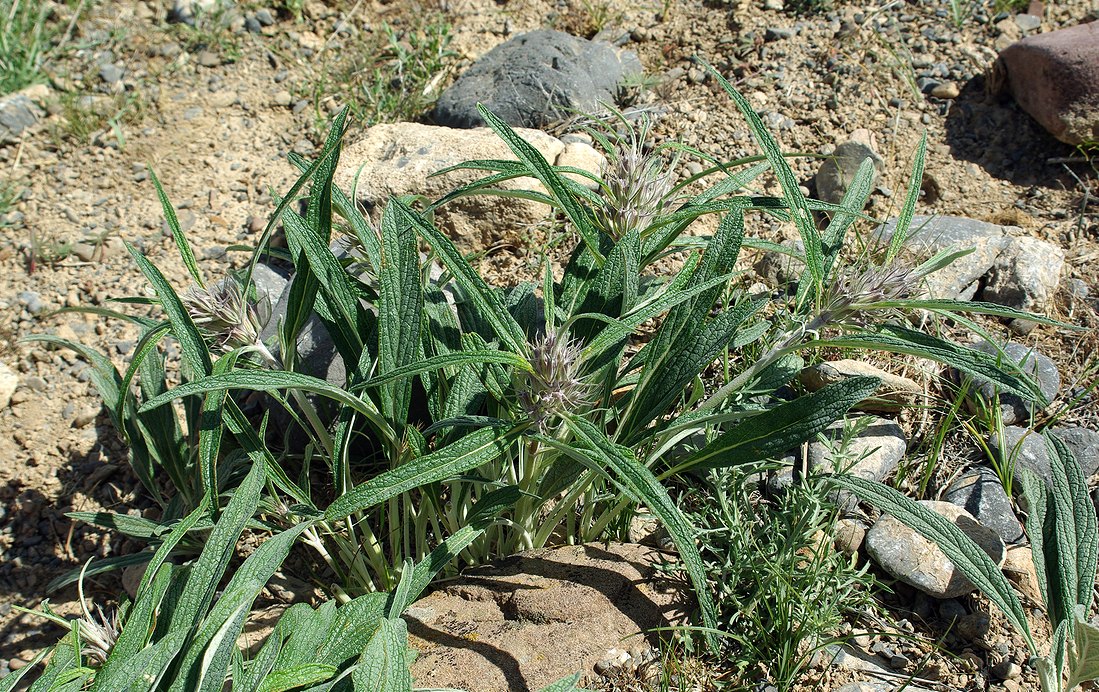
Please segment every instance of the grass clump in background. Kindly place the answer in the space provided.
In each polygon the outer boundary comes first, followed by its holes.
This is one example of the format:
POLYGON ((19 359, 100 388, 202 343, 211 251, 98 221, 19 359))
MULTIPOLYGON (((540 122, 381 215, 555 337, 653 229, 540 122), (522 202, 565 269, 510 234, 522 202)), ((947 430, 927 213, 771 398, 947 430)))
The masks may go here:
POLYGON ((48 3, 31 0, 0 0, 0 95, 12 93, 34 84, 44 83, 48 81, 46 70, 50 62, 63 47, 75 24, 82 6, 77 6, 67 26, 59 23, 48 3))
MULTIPOLYGON (((864 575, 823 549, 836 517, 828 497, 843 475, 810 480, 770 507, 748 495, 745 470, 774 459, 823 432, 879 386, 876 378, 855 378, 800 397, 789 385, 818 348, 873 349, 933 358, 1027 398, 1042 398, 1033 382, 989 356, 885 319, 907 309, 1025 316, 993 305, 918 299, 919 279, 953 259, 943 254, 916 268, 899 257, 923 178, 923 143, 916 154, 908 194, 891 246, 851 262, 841 253, 847 233, 860 221, 874 169, 867 161, 840 206, 806 200, 777 144, 741 94, 714 73, 751 127, 763 155, 710 167, 721 180, 690 197, 637 137, 592 135, 616 165, 603 176, 555 168, 490 111, 482 114, 518 160, 470 162, 487 175, 417 210, 398 198, 387 203, 376 226, 333 181, 349 108, 341 111, 317 160, 290 157, 303 175, 283 197, 267 231, 281 221, 295 274, 286 311, 264 339, 265 312, 253 293, 252 271, 267 249, 268 231, 247 265, 225 277, 205 277, 158 181, 157 190, 191 285, 175 286, 136 248, 130 252, 156 296, 127 299, 137 310, 111 315, 134 323, 143 333, 124 372, 95 350, 48 335, 39 339, 73 349, 88 361, 113 423, 129 442, 132 468, 161 513, 157 520, 110 513, 72 515, 149 544, 142 552, 105 558, 57 581, 55 587, 126 565, 148 565, 134 601, 102 617, 89 606, 58 645, 35 690, 61 684, 109 689, 141 680, 150 690, 241 689, 410 689, 407 633, 401 614, 438 575, 555 542, 577 543, 621 537, 642 507, 666 529, 697 602, 700 647, 716 655, 732 639, 741 682, 789 685, 864 583, 864 575), (430 221, 434 209, 520 176, 536 178, 544 191, 525 191, 568 221, 575 247, 566 263, 506 287, 492 287, 430 221), (259 653, 249 659, 235 644, 264 585, 298 545, 319 561, 331 601, 288 609, 259 653), (749 295, 735 266, 741 249, 771 247, 749 234, 750 220, 759 213, 793 225, 802 239, 804 273, 787 294, 749 295), (321 323, 346 367, 338 382, 312 377, 298 349, 307 324, 321 323), (278 430, 269 411, 247 414, 240 392, 262 393, 287 416, 300 441, 278 430), (228 575, 238 539, 247 529, 261 545, 228 575), (766 173, 778 179, 781 196, 755 195, 750 188, 766 173), (703 237, 685 233, 700 217, 718 215, 717 231, 703 237), (169 336, 179 343, 177 362, 159 345, 169 336), (674 275, 654 278, 667 259, 676 259, 674 275), (814 210, 833 215, 823 231, 813 221, 814 210), (761 577, 756 595, 744 591, 752 572, 761 577), (806 618, 808 596, 827 606, 806 618), (586 175, 596 190, 564 176, 586 175)), ((442 55, 442 33, 425 39, 426 55, 442 55)), ((437 70, 410 69, 417 83, 437 70)), ((418 65, 400 46, 394 59, 418 65)), ((573 690, 575 676, 552 689, 573 690)))

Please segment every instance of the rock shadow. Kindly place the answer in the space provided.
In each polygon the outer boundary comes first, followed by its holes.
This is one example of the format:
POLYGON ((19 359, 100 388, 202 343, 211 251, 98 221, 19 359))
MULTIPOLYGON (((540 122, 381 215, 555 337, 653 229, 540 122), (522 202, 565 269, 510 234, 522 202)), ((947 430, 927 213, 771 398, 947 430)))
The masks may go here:
POLYGON ((953 158, 974 163, 996 178, 1023 187, 1056 188, 1071 188, 1076 184, 1060 163, 1049 163, 1050 159, 1073 156, 1074 148, 1057 140, 1019 107, 1009 94, 993 95, 988 93, 986 76, 978 75, 964 84, 958 97, 949 103, 945 118, 946 140, 953 158))

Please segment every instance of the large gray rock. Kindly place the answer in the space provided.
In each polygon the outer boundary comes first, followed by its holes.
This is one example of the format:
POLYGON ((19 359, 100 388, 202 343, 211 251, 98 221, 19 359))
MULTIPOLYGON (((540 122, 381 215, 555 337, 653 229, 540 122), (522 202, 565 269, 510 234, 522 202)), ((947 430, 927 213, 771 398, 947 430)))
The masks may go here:
MULTIPOLYGON (((866 480, 881 481, 888 477, 897 467, 906 452, 907 442, 902 429, 892 421, 874 416, 865 416, 869 423, 864 430, 841 447, 845 421, 836 421, 823 433, 826 441, 816 440, 808 445, 806 465, 810 471, 817 473, 844 472, 866 480)), ((784 464, 781 468, 768 474, 766 481, 768 491, 775 494, 785 492, 801 472, 796 454, 791 454, 782 460, 784 464)), ((830 497, 844 512, 854 509, 857 504, 857 497, 846 491, 837 491, 830 497)))
POLYGON ((597 112, 603 110, 602 104, 614 103, 620 85, 628 75, 642 73, 641 65, 633 53, 618 51, 608 43, 583 39, 554 30, 538 30, 519 35, 494 48, 478 60, 441 94, 433 113, 434 120, 443 125, 465 128, 475 127, 485 124, 476 106, 481 103, 511 126, 538 128, 580 112, 597 112))
POLYGON ((1072 145, 1099 141, 1099 23, 1093 22, 1050 32, 1029 36, 1006 48, 997 60, 997 73, 1006 76, 1007 85, 1015 99, 1023 109, 1059 140, 1072 145))
MULTIPOLYGON (((972 346, 977 350, 999 357, 999 351, 1003 350, 1003 358, 1000 362, 1005 365, 1004 370, 1011 373, 1011 364, 1018 365, 1021 370, 1036 381, 1039 389, 1048 401, 1052 402, 1059 392, 1061 384, 1061 380, 1058 369, 1051 359, 1030 347, 1017 342, 1009 342, 1000 346, 987 341, 982 341, 972 346)), ((1037 402, 1027 401, 1015 394, 999 392, 995 384, 982 378, 975 378, 968 395, 971 408, 975 409, 977 396, 987 404, 998 401, 1002 421, 1006 426, 1021 422, 1026 422, 1041 409, 1037 402)))
MULTIPOLYGON (((967 300, 979 299, 1019 309, 1043 313, 1050 306, 1058 285, 1064 264, 1064 252, 1057 246, 1022 234, 1021 229, 961 217, 941 216, 914 216, 905 246, 918 260, 926 259, 944 250, 973 250, 926 278, 927 291, 930 297, 967 300)), ((877 235, 880 242, 887 244, 892 240, 897 220, 890 220, 879 229, 877 235)))
MULTIPOLYGON (((404 122, 372 126, 363 138, 344 147, 334 182, 350 194, 354 188, 358 200, 369 210, 378 210, 393 196, 422 195, 434 200, 489 173, 481 171, 461 170, 438 176, 433 175, 446 168, 473 159, 516 159, 505 143, 488 128, 459 129, 404 122)), ((449 233, 463 251, 474 252, 515 235, 546 218, 551 211, 547 205, 528 200, 486 195, 473 195, 458 199, 437 210, 435 220, 438 227, 449 233)), ((556 138, 537 130, 517 130, 551 165, 563 158, 571 165, 587 161, 592 173, 599 174, 597 153, 588 145, 577 142, 566 151, 566 145, 556 138), (584 148, 595 156, 581 157, 576 150, 584 148)), ((507 189, 544 191, 536 179, 521 178, 505 182, 500 187, 507 189)))
POLYGON ((437 591, 415 603, 406 613, 411 645, 420 652, 411 669, 417 687, 456 688, 477 692, 537 689, 577 670, 595 679, 595 666, 605 659, 610 648, 628 649, 646 640, 658 644, 650 629, 682 622, 688 598, 680 586, 661 579, 656 567, 661 555, 652 549, 632 544, 613 543, 537 550, 517 555, 491 567, 469 570, 458 580, 447 582, 437 591))
POLYGON ((1099 472, 1099 432, 1077 426, 1051 428, 1051 432, 1064 442, 1078 462, 1085 478, 1090 478, 1099 472))
POLYGON ((1010 237, 1008 245, 996 260, 987 277, 981 295, 983 300, 1026 311, 1044 313, 1056 294, 1065 261, 1065 252, 1059 247, 1031 237, 1010 237))
MULTIPOLYGON (((920 259, 925 259, 947 249, 974 251, 927 277, 927 289, 931 297, 969 300, 975 298, 981 280, 991 269, 1009 244, 1003 226, 961 217, 939 216, 914 216, 904 246, 920 259)), ((896 220, 889 220, 878 232, 879 239, 884 244, 891 242, 896 226, 896 220)))
MULTIPOLYGON (((920 535, 891 515, 883 515, 869 530, 866 537, 867 551, 880 567, 895 578, 932 597, 942 599, 958 597, 972 592, 976 588, 955 566, 936 544, 920 535)), ((1006 555, 1004 542, 993 530, 980 524, 971 514, 954 504, 936 501, 919 501, 920 505, 937 513, 949 520, 975 542, 998 566, 1002 564, 1006 555)))
MULTIPOLYGON (((989 445, 999 463, 1009 466, 1012 470, 1015 484, 1021 483, 1021 469, 1026 468, 1044 479, 1048 485, 1052 483, 1051 462, 1045 435, 1023 427, 1005 426, 1002 436, 996 432, 989 437, 989 445)), ((1049 431, 1062 440, 1075 457, 1086 480, 1099 473, 1099 433, 1075 426, 1053 428, 1049 431)))
POLYGON ((872 160, 874 167, 874 172, 871 183, 871 191, 876 185, 885 162, 874 149, 868 132, 862 137, 854 138, 838 145, 832 155, 823 161, 814 178, 818 199, 835 204, 840 203, 854 179, 857 172, 863 161, 868 158, 872 160))
POLYGON ((964 474, 952 483, 945 491, 942 499, 962 507, 972 514, 980 523, 992 529, 1008 544, 1016 543, 1024 537, 1023 528, 1016 515, 1011 502, 999 478, 992 469, 981 467, 964 474))
POLYGON ((43 112, 27 94, 18 92, 0 98, 0 144, 16 141, 24 132, 38 123, 43 116, 43 112))
POLYGON ((838 421, 829 426, 824 435, 828 442, 814 441, 808 445, 808 461, 810 468, 821 472, 846 471, 851 475, 868 480, 881 481, 894 471, 906 452, 907 444, 903 430, 895 422, 870 415, 868 425, 861 433, 849 441, 842 450, 837 449, 845 425, 845 421, 838 421))
POLYGON ((1047 442, 1043 435, 1024 427, 1014 426, 1005 426, 1002 433, 994 433, 989 436, 989 447, 1002 467, 1011 471, 1014 485, 1012 489, 1021 488, 1022 469, 1027 469, 1042 478, 1048 484, 1052 484, 1051 464, 1047 448, 1047 442))

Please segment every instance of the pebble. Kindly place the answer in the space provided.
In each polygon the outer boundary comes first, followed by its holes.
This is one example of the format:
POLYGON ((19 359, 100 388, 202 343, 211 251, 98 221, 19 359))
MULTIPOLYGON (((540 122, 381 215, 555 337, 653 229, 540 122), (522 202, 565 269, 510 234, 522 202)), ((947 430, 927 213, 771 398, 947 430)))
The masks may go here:
POLYGON ((37 292, 33 291, 22 291, 17 294, 17 299, 26 309, 30 314, 36 314, 44 310, 46 306, 37 292))
POLYGON ((255 18, 258 23, 265 27, 274 25, 276 21, 270 10, 266 8, 260 8, 255 13, 255 18))
POLYGON ((293 98, 289 91, 285 90, 280 90, 275 94, 273 98, 275 105, 282 107, 288 107, 293 102, 293 98))
POLYGON ((935 98, 950 100, 957 98, 960 93, 958 85, 954 82, 947 81, 937 84, 930 90, 930 95, 935 98))
POLYGON ((20 377, 5 364, 0 361, 0 410, 6 409, 12 400, 12 397, 20 383, 20 377))
POLYGON ((1005 658, 992 667, 990 671, 993 677, 1000 680, 1013 680, 1019 677, 1022 673, 1021 667, 1009 658, 1005 658))
POLYGON ((1030 32, 1040 29, 1042 21, 1040 17, 1033 15, 1024 13, 1015 15, 1014 20, 1015 25, 1024 32, 1030 32))
POLYGON ((196 58, 199 65, 210 68, 219 66, 223 63, 218 53, 208 50, 204 50, 199 52, 196 58))
POLYGON ((107 63, 100 66, 99 71, 100 78, 108 85, 113 86, 121 81, 125 72, 122 68, 112 63, 107 63))

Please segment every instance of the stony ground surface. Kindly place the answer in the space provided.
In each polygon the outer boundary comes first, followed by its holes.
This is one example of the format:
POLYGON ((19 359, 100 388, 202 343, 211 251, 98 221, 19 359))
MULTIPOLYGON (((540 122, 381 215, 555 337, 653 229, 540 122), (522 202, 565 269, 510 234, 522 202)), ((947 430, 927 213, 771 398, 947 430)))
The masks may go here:
MULTIPOLYGON (((299 17, 279 5, 245 4, 231 26, 197 31, 166 23, 166 7, 157 1, 121 0, 91 5, 74 26, 70 50, 50 66, 49 116, 18 142, 0 146, 0 167, 22 195, 0 225, 0 359, 21 381, 0 419, 0 670, 21 665, 35 647, 54 641, 60 632, 11 608, 38 604, 49 580, 93 557, 130 552, 139 546, 74 522, 64 513, 100 509, 151 512, 77 355, 18 340, 34 334, 55 333, 103 350, 122 368, 135 344, 135 331, 101 316, 54 311, 82 306, 111 307, 110 298, 144 294, 145 287, 121 243, 127 241, 151 258, 182 288, 186 276, 164 227, 146 164, 155 170, 173 201, 205 272, 214 276, 246 257, 225 248, 255 240, 273 206, 271 192, 285 190, 293 177, 287 151, 313 152, 328 116, 349 97, 339 83, 348 58, 379 45, 383 21, 400 32, 416 30, 428 16, 450 25, 453 54, 433 86, 443 85, 471 61, 513 34, 545 26, 616 41, 637 52, 649 78, 638 103, 659 113, 657 132, 725 159, 756 153, 746 127, 725 96, 690 59, 703 55, 742 89, 787 150, 827 154, 855 128, 870 129, 885 163, 882 183, 871 199, 870 213, 884 217, 899 207, 913 150, 923 132, 928 136, 929 154, 921 213, 962 215, 1019 226, 1029 235, 1061 245, 1067 255, 1067 275, 1099 294, 1099 172, 1092 161, 1046 134, 1013 104, 986 95, 984 75, 998 50, 1033 27, 988 2, 841 2, 805 0, 800 13, 776 0, 667 0, 662 4, 596 0, 445 0, 440 4, 306 1, 299 17)), ((919 598, 899 587, 894 601, 915 640, 887 640, 907 656, 930 656, 945 670, 938 682, 954 689, 1029 689, 1033 679, 995 683, 986 669, 929 651, 918 626, 919 598)), ((1094 336, 1064 335, 1042 327, 1025 338, 1055 358, 1071 390, 1094 352, 1094 336)), ((484 265, 502 282, 536 266, 534 235, 493 248, 484 265)), ((1071 25, 1099 11, 1096 2, 1069 0, 1044 7, 1043 28, 1071 25)), ((1092 328, 1098 323, 1095 299, 1075 299, 1064 289, 1051 314, 1092 328)), ((1022 650, 994 612, 987 640, 1008 652, 1022 650)), ((93 597, 107 600, 120 589, 117 578, 92 579, 93 597)), ((819 163, 805 158, 794 165, 806 185, 819 163)), ((750 231, 773 238, 781 231, 758 219, 750 231)), ((62 612, 72 611, 72 592, 51 595, 62 612)), ((842 680, 843 675, 817 671, 816 679, 842 680)), ((66 23, 71 9, 57 5, 58 21, 66 23)))

